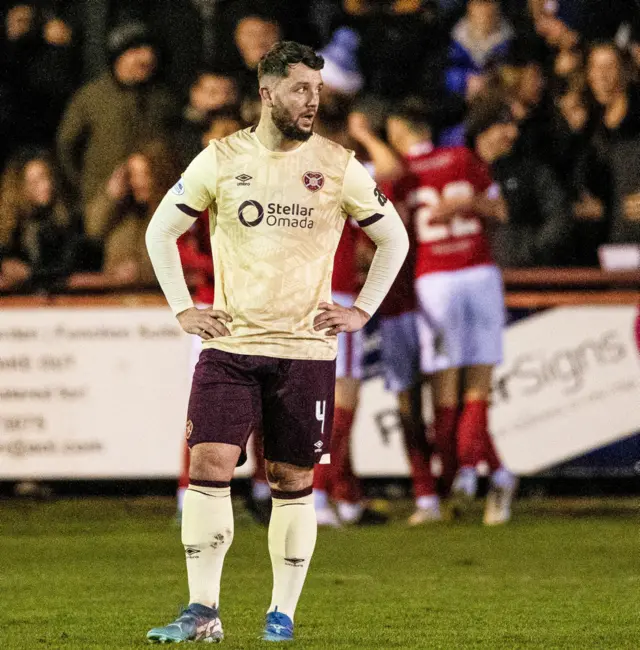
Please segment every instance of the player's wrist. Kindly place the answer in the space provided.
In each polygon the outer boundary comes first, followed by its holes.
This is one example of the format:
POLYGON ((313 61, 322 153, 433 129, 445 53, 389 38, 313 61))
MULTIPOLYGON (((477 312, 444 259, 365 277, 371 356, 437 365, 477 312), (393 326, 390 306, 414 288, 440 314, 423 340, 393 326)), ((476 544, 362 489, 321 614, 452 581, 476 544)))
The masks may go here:
POLYGON ((371 319, 371 315, 361 308, 357 306, 352 307, 363 319, 365 324, 371 319))
POLYGON ((184 317, 188 315, 188 313, 194 309, 194 306, 192 305, 181 310, 175 314, 176 319, 180 322, 184 319, 184 317))

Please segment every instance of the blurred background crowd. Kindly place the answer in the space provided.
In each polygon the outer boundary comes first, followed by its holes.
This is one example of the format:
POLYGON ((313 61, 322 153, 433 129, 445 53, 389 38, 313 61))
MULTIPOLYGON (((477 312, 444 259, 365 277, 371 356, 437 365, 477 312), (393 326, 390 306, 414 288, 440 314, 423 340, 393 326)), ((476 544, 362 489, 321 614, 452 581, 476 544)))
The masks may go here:
MULTIPOLYGON (((490 167, 505 203, 505 217, 494 233, 497 260, 505 267, 598 266, 598 248, 607 243, 640 245, 640 6, 633 0, 146 0, 27 0, 7 3, 1 11, 0 74, 0 293, 59 292, 151 287, 156 283, 144 244, 145 228, 159 201, 191 159, 210 140, 257 122, 260 107, 256 74, 257 63, 274 42, 285 37, 318 47, 326 59, 323 98, 315 130, 355 149, 363 157, 386 138, 386 115, 409 97, 419 97, 428 108, 435 143, 448 146, 465 145, 467 118, 479 101, 507 104, 518 126, 518 138, 490 167)), ((194 277, 211 269, 196 238, 183 243, 183 259, 188 259, 194 277)))

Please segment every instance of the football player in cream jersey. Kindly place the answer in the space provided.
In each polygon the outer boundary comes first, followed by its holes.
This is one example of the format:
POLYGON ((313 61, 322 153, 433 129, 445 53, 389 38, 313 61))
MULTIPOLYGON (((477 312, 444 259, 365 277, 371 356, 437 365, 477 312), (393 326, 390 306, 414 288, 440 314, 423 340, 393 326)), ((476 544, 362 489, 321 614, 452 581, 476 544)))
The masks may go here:
POLYGON ((259 125, 212 142, 192 162, 156 211, 147 231, 148 252, 168 302, 184 331, 203 338, 203 350, 196 368, 188 408, 186 434, 191 451, 189 487, 185 495, 182 526, 190 596, 189 605, 174 623, 150 630, 147 637, 154 642, 219 641, 223 635, 219 612, 221 569, 235 532, 229 485, 236 465, 244 462, 247 438, 255 427, 263 428, 264 453, 273 506, 268 538, 273 574, 273 589, 263 634, 265 641, 292 640, 294 615, 315 545, 317 526, 312 496, 313 466, 327 457, 333 414, 337 333, 359 331, 381 304, 408 252, 408 235, 397 212, 350 150, 312 133, 322 84, 323 59, 308 47, 292 42, 279 42, 262 58, 258 72, 262 109, 259 125), (331 302, 331 280, 334 255, 345 221, 350 215, 378 247, 367 278, 353 306, 344 307, 331 302), (204 209, 209 209, 216 292, 212 309, 195 309, 183 276, 176 241, 204 209))

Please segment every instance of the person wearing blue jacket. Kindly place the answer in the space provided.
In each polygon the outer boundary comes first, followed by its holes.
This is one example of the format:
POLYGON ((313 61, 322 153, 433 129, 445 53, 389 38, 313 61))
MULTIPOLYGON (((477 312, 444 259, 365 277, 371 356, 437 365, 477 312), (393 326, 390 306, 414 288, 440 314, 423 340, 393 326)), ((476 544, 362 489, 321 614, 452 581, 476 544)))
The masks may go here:
POLYGON ((449 56, 449 66, 446 71, 446 86, 451 93, 462 95, 469 101, 483 89, 485 81, 484 74, 488 65, 505 58, 515 35, 513 28, 500 12, 500 6, 498 0, 468 0, 465 16, 453 28, 449 56))

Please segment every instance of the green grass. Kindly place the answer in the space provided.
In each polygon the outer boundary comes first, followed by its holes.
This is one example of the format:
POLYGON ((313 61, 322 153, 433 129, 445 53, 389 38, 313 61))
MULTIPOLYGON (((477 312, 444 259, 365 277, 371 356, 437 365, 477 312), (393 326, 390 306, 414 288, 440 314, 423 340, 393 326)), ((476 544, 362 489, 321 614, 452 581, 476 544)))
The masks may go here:
MULTIPOLYGON (((402 648, 515 650, 520 648, 624 650, 640 648, 640 503, 636 500, 549 502, 531 500, 518 504, 513 524, 490 530, 479 525, 479 510, 469 522, 418 529, 406 529, 398 509, 397 522, 387 528, 322 531, 297 615, 296 647, 307 649, 347 649, 402 648)), ((148 647, 144 639, 147 628, 172 621, 180 604, 188 600, 179 532, 172 524, 173 504, 169 499, 71 500, 44 503, 0 501, 0 649, 83 649, 148 647)), ((226 637, 223 647, 232 650, 271 647, 257 640, 270 594, 271 579, 265 530, 253 525, 238 505, 236 535, 223 574, 222 611, 226 637)))

